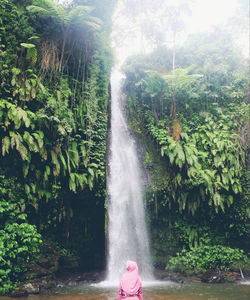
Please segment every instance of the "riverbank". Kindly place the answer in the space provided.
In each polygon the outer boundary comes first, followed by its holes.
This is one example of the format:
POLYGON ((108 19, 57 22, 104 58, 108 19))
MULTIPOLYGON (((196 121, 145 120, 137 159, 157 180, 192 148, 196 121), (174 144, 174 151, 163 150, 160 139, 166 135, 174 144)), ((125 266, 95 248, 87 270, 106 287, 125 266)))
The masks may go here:
POLYGON ((42 294, 42 295, 50 293, 53 288, 65 286, 73 286, 81 284, 85 284, 99 282, 104 280, 105 275, 105 271, 94 271, 90 272, 86 272, 82 273, 83 272, 59 273, 49 274, 49 275, 44 272, 39 274, 35 277, 26 280, 18 285, 16 289, 6 296, 15 297, 25 297, 32 294, 42 294))
POLYGON ((234 283, 239 282, 243 279, 240 273, 241 272, 233 271, 232 271, 209 270, 205 272, 196 272, 188 274, 180 272, 171 271, 165 270, 156 270, 155 273, 157 279, 160 280, 169 280, 178 283, 182 283, 186 284, 191 283, 202 283, 200 282, 207 283, 234 283))
MULTIPOLYGON (((177 284, 170 281, 164 281, 160 282, 151 282, 151 284, 145 284, 143 288, 143 300, 206 300, 210 299, 223 300, 249 300, 250 286, 236 283, 232 284, 230 283, 215 284, 195 283, 177 284)), ((100 284, 79 283, 75 285, 73 285, 58 287, 49 291, 47 294, 31 295, 27 296, 29 300, 117 300, 117 288, 100 284)), ((27 297, 19 298, 12 298, 4 296, 6 297, 0 297, 0 300, 27 300, 27 297)))
MULTIPOLYGON (((46 269, 39 269, 43 273, 37 274, 37 278, 31 278, 22 283, 11 293, 8 296, 16 298, 19 297, 27 297, 28 295, 37 294, 43 295, 50 294, 54 288, 67 287, 71 287, 83 285, 96 283, 105 280, 105 271, 100 271, 100 270, 88 272, 77 272, 53 273, 55 274, 45 272, 46 269)), ((180 284, 219 283, 237 283, 241 282, 242 278, 240 272, 230 271, 226 271, 210 270, 204 273, 194 274, 189 275, 178 272, 163 270, 155 270, 155 274, 156 280, 165 281, 169 281, 180 284)))

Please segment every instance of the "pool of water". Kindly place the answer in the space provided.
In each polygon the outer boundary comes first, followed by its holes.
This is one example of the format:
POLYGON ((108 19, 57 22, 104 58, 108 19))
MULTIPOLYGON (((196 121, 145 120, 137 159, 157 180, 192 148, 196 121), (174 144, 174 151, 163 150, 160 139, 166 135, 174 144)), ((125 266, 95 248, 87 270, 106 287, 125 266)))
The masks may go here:
MULTIPOLYGON (((200 283, 194 284, 184 284, 182 285, 169 282, 163 282, 153 285, 147 285, 143 287, 144 295, 144 300, 218 300, 250 300, 250 285, 246 284, 212 284, 214 285, 200 283)), ((49 295, 32 295, 26 298, 18 298, 0 297, 0 300, 54 300, 117 300, 117 288, 102 286, 104 285, 88 284, 79 284, 74 286, 66 286, 57 288, 49 295)))

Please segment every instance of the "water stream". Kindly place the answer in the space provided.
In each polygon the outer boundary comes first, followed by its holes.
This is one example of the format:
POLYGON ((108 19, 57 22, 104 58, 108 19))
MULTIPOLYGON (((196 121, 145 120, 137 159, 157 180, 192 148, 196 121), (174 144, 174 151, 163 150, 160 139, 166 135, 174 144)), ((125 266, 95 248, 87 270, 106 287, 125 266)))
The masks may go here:
POLYGON ((120 276, 125 270, 126 260, 133 260, 137 262, 143 280, 153 280, 149 246, 141 186, 141 176, 139 164, 137 156, 135 142, 128 129, 123 109, 124 96, 122 94, 121 89, 123 78, 122 74, 118 70, 114 69, 111 78, 111 133, 109 170, 110 170, 108 185, 109 196, 108 211, 108 232, 109 236, 108 240, 109 244, 108 247, 109 251, 108 256, 108 270, 107 281, 111 283, 118 281, 120 276))

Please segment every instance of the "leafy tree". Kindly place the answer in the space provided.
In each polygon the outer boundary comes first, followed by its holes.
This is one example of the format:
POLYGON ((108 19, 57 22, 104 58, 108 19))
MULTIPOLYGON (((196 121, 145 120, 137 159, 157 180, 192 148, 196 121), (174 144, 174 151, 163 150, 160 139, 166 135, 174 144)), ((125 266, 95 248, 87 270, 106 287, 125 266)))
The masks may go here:
POLYGON ((62 64, 64 56, 65 46, 67 42, 68 36, 71 34, 72 28, 76 27, 81 28, 82 31, 93 30, 99 30, 101 26, 101 22, 99 19, 92 16, 90 14, 93 9, 91 6, 81 5, 82 6, 77 6, 73 8, 69 11, 59 4, 57 4, 52 0, 34 0, 32 5, 28 6, 27 8, 30 12, 38 14, 38 16, 47 18, 50 17, 54 20, 56 24, 58 23, 61 29, 63 35, 63 39, 61 52, 61 56, 58 68, 60 72, 62 68, 62 64))
POLYGON ((217 30, 209 35, 190 37, 184 46, 176 48, 176 70, 172 72, 171 49, 164 47, 160 48, 149 54, 129 58, 123 67, 126 77, 124 88, 127 98, 127 111, 131 127, 139 136, 145 148, 146 153, 145 158, 146 167, 153 181, 147 192, 148 215, 151 225, 152 245, 156 265, 163 266, 167 263, 168 255, 174 256, 176 249, 196 247, 203 245, 223 245, 248 249, 243 237, 246 239, 248 222, 245 178, 247 150, 245 135, 248 106, 246 102, 248 80, 246 74, 247 62, 240 57, 227 33, 217 30), (175 98, 176 110, 173 114, 173 94, 175 98), (164 243, 171 245, 167 248, 164 243))

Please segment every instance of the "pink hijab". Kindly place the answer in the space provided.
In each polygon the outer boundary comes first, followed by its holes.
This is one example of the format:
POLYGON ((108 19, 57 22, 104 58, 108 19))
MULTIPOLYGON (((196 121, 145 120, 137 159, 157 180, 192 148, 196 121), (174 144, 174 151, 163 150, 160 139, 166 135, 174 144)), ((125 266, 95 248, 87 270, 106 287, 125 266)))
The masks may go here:
POLYGON ((122 276, 120 280, 120 287, 128 294, 136 294, 139 289, 141 286, 141 279, 139 275, 137 263, 133 261, 127 261, 127 272, 124 274, 122 276))

